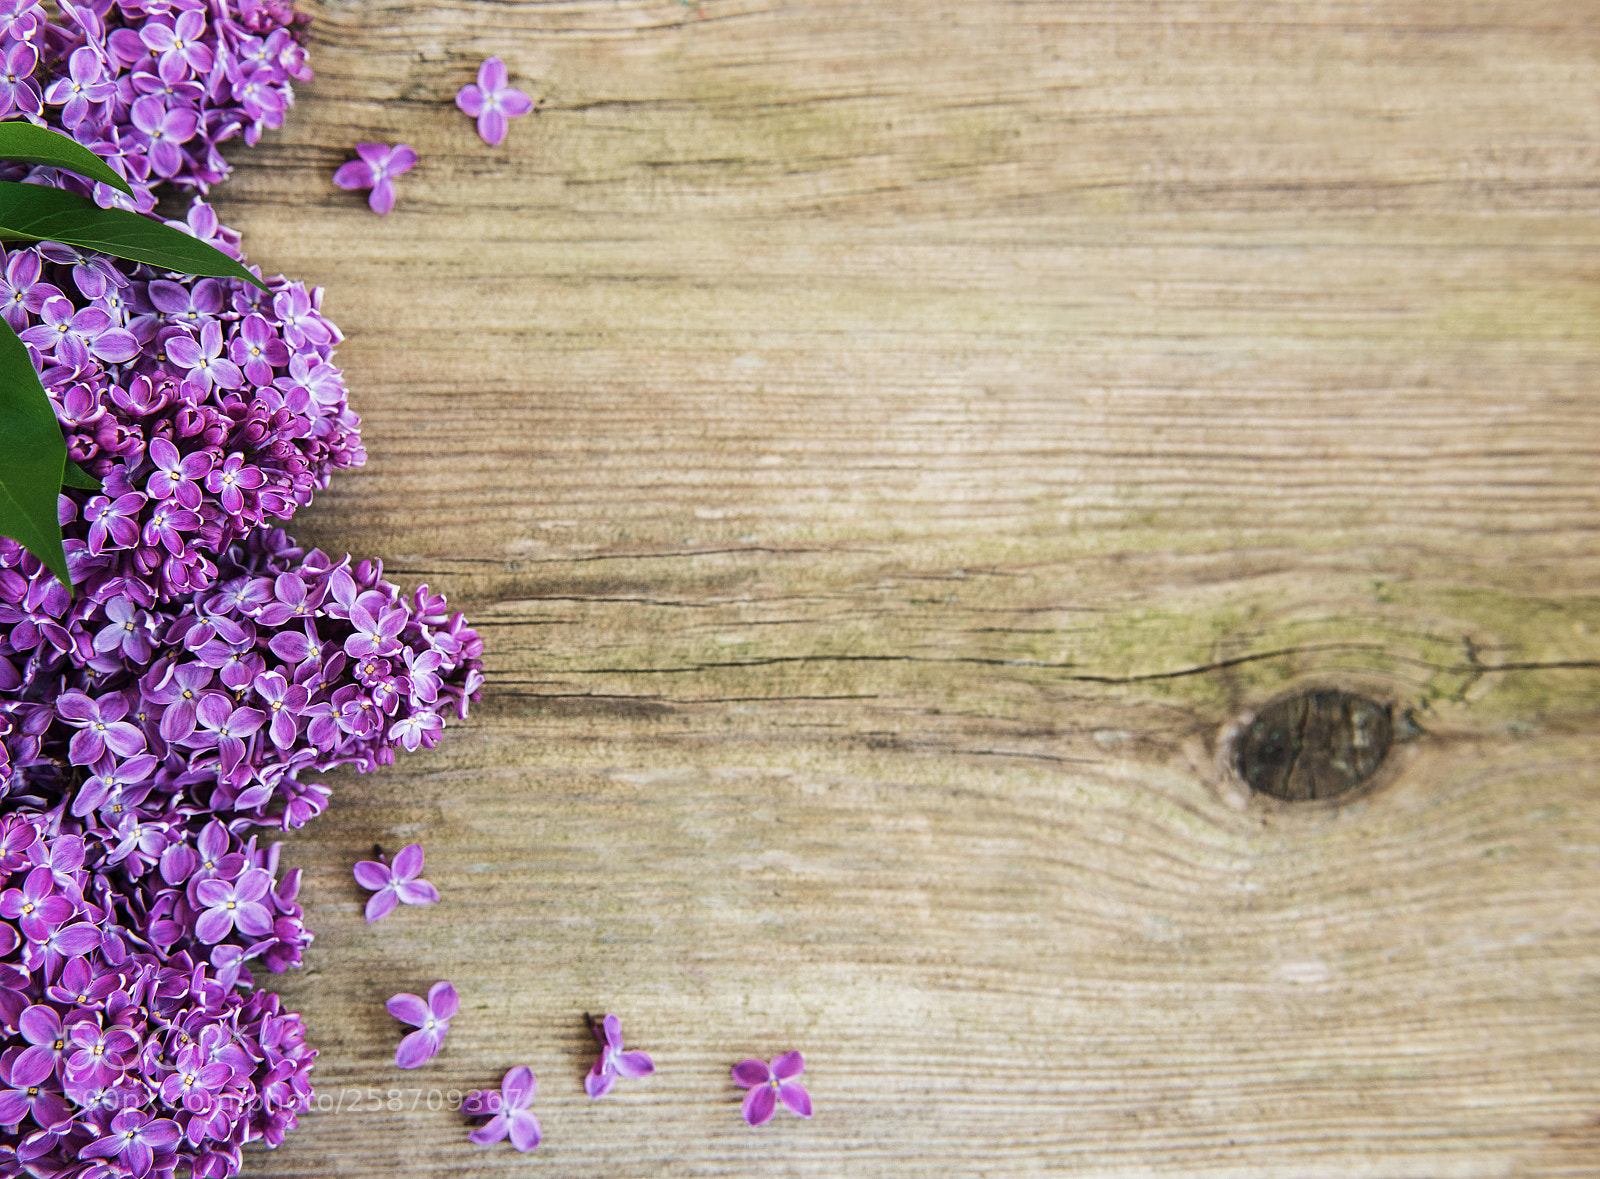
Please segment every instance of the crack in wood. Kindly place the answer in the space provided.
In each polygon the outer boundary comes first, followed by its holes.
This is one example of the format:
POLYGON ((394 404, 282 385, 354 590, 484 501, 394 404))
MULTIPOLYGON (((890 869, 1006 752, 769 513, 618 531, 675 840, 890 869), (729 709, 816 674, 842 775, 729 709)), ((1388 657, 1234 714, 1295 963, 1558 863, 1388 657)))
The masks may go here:
MULTIPOLYGON (((819 654, 708 662, 666 667, 608 667, 563 669, 562 675, 631 675, 692 674, 725 669, 754 668, 791 664, 857 663, 907 663, 945 665, 1023 667, 1064 671, 1077 665, 1069 663, 965 657, 937 658, 907 655, 827 655, 819 654)), ((1172 670, 1119 676, 1077 672, 1060 677, 1063 681, 1123 685, 1202 675, 1259 662, 1318 653, 1385 650, 1382 644, 1332 644, 1317 646, 1287 648, 1248 654, 1172 670)), ((1600 670, 1600 661, 1588 660, 1554 661, 1519 661, 1493 665, 1449 664, 1400 657, 1398 661, 1438 673, 1466 675, 1513 671, 1600 670)), ((495 673, 489 672, 488 680, 496 681, 495 673)))

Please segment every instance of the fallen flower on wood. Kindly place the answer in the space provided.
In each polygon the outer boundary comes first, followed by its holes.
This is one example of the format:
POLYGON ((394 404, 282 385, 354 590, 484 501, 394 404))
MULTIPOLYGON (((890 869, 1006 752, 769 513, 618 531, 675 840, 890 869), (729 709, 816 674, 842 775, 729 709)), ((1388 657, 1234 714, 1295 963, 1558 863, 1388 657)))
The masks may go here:
POLYGON ((655 1071, 653 1061, 646 1053, 639 1051, 625 1051, 620 1030, 620 1020, 615 1014, 608 1014, 598 1023, 591 1021, 591 1030, 602 1045, 601 1055, 585 1079, 585 1090, 592 1099, 601 1097, 610 1091, 619 1075, 631 1079, 647 1077, 655 1071))
POLYGON ((508 84, 508 71, 499 57, 490 57, 483 62, 478 71, 476 84, 467 84, 457 94, 456 103, 463 112, 476 118, 479 136, 489 145, 498 146, 504 139, 508 130, 508 119, 526 114, 533 109, 533 101, 527 93, 508 84))
POLYGON ((367 923, 373 923, 392 912, 399 902, 414 905, 433 904, 440 899, 436 889, 429 881, 418 879, 423 866, 424 854, 420 845, 414 844, 401 849, 395 856, 391 866, 380 853, 379 861, 359 861, 354 868, 354 877, 361 886, 375 891, 366 904, 365 913, 367 923))
POLYGON ((503 1079, 498 1093, 474 1091, 463 1104, 463 1112, 471 1115, 494 1114, 489 1121, 468 1134, 469 1141, 484 1145, 498 1142, 509 1136, 515 1149, 522 1153, 538 1147, 542 1140, 542 1129, 538 1118, 526 1107, 531 1104, 537 1089, 537 1078, 527 1066, 517 1066, 508 1071, 503 1079))
POLYGON ((747 1059, 732 1068, 732 1079, 742 1088, 749 1090, 743 1102, 742 1113, 749 1126, 759 1126, 771 1119, 779 1101, 792 1112, 803 1118, 812 1117, 812 1106, 807 1090, 796 1080, 804 1071, 803 1055, 796 1050, 773 1059, 770 1064, 758 1059, 747 1059))
POLYGON ((368 201, 370 208, 380 215, 386 215, 393 207, 396 197, 394 178, 410 170, 419 161, 416 152, 407 144, 388 145, 376 143, 360 143, 355 146, 360 159, 345 162, 334 174, 333 183, 346 190, 371 189, 368 201))
POLYGON ((386 1008, 394 1017, 419 1028, 403 1038, 396 1051, 396 1066, 403 1069, 417 1068, 436 1055, 449 1028, 449 1021, 459 1010, 459 996, 449 981, 439 981, 429 989, 427 1001, 408 993, 396 994, 387 1001, 386 1008))

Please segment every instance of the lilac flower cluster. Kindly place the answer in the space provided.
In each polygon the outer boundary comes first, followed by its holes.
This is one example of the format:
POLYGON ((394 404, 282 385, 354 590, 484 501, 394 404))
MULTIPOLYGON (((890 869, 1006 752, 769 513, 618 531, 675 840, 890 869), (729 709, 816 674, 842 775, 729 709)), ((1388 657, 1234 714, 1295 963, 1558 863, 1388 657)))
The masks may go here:
MULTIPOLYGON (((279 1143, 312 1098, 301 1019, 253 986, 252 959, 275 973, 296 965, 311 938, 296 900, 298 871, 278 878, 278 846, 258 847, 253 825, 299 826, 326 806, 327 790, 301 774, 351 763, 364 771, 436 741, 450 709, 462 716, 481 685, 481 641, 426 585, 405 596, 372 564, 303 551, 270 522, 288 517, 338 470, 365 460, 333 351, 341 335, 320 313, 320 292, 278 277, 265 293, 233 280, 190 279, 48 242, 0 252, 0 312, 26 345, 65 432, 71 458, 104 483, 100 492, 64 491, 59 512, 75 597, 21 546, 0 537, 0 1171, 65 1177, 188 1173, 199 1179, 236 1174, 245 1142, 279 1143)), ((203 189, 227 173, 215 145, 241 132, 248 143, 281 120, 292 78, 308 78, 289 0, 59 0, 57 24, 29 0, 0 0, 0 115, 59 125, 129 179, 144 210, 161 181, 203 189)), ((241 260, 237 238, 198 200, 180 227, 241 260)), ((45 169, 8 166, 0 176, 91 191, 101 204, 127 203, 108 188, 45 169)))
POLYGON ((283 969, 309 940, 295 899, 298 871, 273 888, 278 844, 264 851, 216 818, 208 822, 180 805, 148 823, 157 838, 134 852, 113 844, 61 810, 13 812, 0 820, 0 951, 0 1019, 6 1034, 0 1063, 0 1171, 46 1175, 170 1174, 177 1165, 190 1168, 195 1179, 229 1176, 240 1170, 242 1144, 260 1139, 276 1146, 311 1102, 309 1069, 315 1053, 305 1045, 301 1017, 281 1010, 277 995, 239 988, 251 980, 244 961, 265 951, 269 968, 283 969))
MULTIPOLYGON (((287 518, 327 482, 332 470, 364 463, 358 425, 331 353, 342 335, 320 312, 321 291, 278 277, 268 295, 238 280, 172 278, 146 267, 47 243, 0 252, 0 312, 28 347, 67 437, 70 458, 105 483, 101 494, 74 493, 63 517, 64 548, 89 621, 104 622, 106 604, 125 597, 143 608, 213 585, 216 555, 270 518, 287 518)), ((237 257, 236 236, 219 226, 211 209, 197 200, 182 227, 237 257)))
MULTIPOLYGON (((279 127, 293 98, 292 81, 311 79, 301 39, 308 18, 296 13, 290 0, 89 0, 58 2, 59 20, 51 22, 44 7, 25 0, 0 0, 0 118, 26 117, 63 131, 107 161, 135 190, 134 206, 145 212, 154 205, 153 186, 165 182, 205 191, 230 171, 217 146, 238 135, 254 145, 263 129, 279 127)), ((93 195, 103 207, 128 201, 109 186, 61 176, 62 183, 93 195)))
MULTIPOLYGON (((18 544, 0 538, 0 819, 0 855, 20 854, 0 903, 0 1084, 0 1174, 11 1160, 37 1174, 235 1174, 244 1141, 278 1142, 312 1096, 299 1019, 252 990, 251 958, 275 972, 297 964, 310 938, 294 900, 298 875, 277 879, 277 846, 263 852, 244 834, 253 823, 299 826, 326 806, 326 790, 300 774, 350 763, 365 771, 437 740, 449 709, 462 715, 481 684, 481 641, 424 586, 404 597, 375 564, 304 552, 266 520, 289 515, 338 468, 364 459, 332 350, 340 334, 318 311, 319 293, 278 278, 265 297, 235 281, 188 280, 47 243, 15 250, 0 260, 0 309, 30 349, 77 461, 104 482, 101 492, 63 492, 61 518, 75 598, 18 544), (43 1071, 42 1037, 49 1039, 55 1071, 43 1071)), ((186 228, 237 256, 237 240, 197 201, 186 228)))
POLYGON ((411 750, 436 743, 448 709, 461 716, 481 685, 481 639, 424 584, 408 597, 382 578, 379 562, 332 561, 318 550, 304 553, 280 530, 256 530, 218 556, 216 589, 148 608, 126 591, 81 616, 36 558, 10 541, 0 541, 0 658, 0 717, 9 721, 0 802, 67 808, 74 817, 110 830, 131 816, 165 808, 170 802, 257 821, 297 827, 325 808, 322 786, 299 781, 300 772, 353 764, 362 771, 392 763, 396 746, 411 750))
POLYGON ((414 748, 434 742, 446 707, 462 712, 479 683, 479 639, 424 586, 405 599, 373 563, 352 564, 297 549, 281 531, 257 530, 219 556, 217 589, 145 610, 123 597, 111 600, 104 625, 62 624, 65 590, 21 547, 0 542, 0 610, 10 610, 0 651, 0 834, 0 969, 0 1011, 0 1126, 0 1164, 9 1150, 40 1173, 72 1175, 120 1141, 118 1156, 126 1168, 192 1166, 195 1176, 229 1176, 239 1169, 238 1145, 259 1137, 276 1144, 311 1098, 299 1017, 279 1011, 275 997, 249 991, 251 958, 278 972, 297 964, 310 939, 296 902, 298 871, 277 880, 277 844, 263 850, 243 834, 257 822, 298 825, 324 808, 326 788, 297 781, 298 772, 353 762, 363 770, 392 760, 394 744, 414 748), (39 1053, 20 1059, 58 1024, 63 1030, 55 1074, 37 1076, 39 1053), (143 1131, 165 1120, 177 1130, 143 1131))

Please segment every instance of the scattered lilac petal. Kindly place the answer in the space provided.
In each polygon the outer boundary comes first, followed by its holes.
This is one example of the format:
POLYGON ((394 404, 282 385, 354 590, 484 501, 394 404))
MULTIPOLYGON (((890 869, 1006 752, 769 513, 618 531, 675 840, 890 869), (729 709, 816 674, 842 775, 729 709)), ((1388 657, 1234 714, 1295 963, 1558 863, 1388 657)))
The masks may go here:
POLYGON ((459 1009, 459 996, 449 982, 441 981, 431 987, 426 1001, 409 993, 396 994, 385 1003, 389 1013, 403 1022, 417 1026, 418 1030, 405 1036, 397 1047, 396 1064, 403 1069, 416 1068, 436 1055, 449 1029, 449 1022, 459 1009))
POLYGON ((527 93, 508 84, 508 71, 499 57, 490 57, 483 62, 478 71, 476 83, 469 83, 461 89, 456 98, 457 105, 465 113, 475 118, 479 135, 488 144, 498 146, 506 136, 510 118, 526 114, 533 109, 533 101, 527 93))
POLYGON ((392 912, 399 902, 415 905, 436 903, 440 898, 432 883, 417 878, 423 868, 424 854, 420 845, 411 844, 397 853, 391 865, 381 854, 379 861, 360 861, 355 865, 354 875, 361 887, 377 890, 366 904, 366 920, 370 924, 392 912))
POLYGON ((475 1144, 488 1145, 510 1137, 513 1147, 520 1152, 527 1152, 539 1146, 542 1140, 542 1130, 538 1119, 527 1107, 533 1102, 537 1089, 537 1079, 527 1066, 516 1066, 505 1074, 498 1093, 475 1093, 471 1108, 464 1104, 463 1111, 475 1116, 492 1113, 489 1121, 469 1132, 468 1139, 475 1144))
POLYGON ((344 163, 334 174, 333 181, 338 187, 348 190, 370 189, 369 207, 381 216, 393 209, 396 194, 394 178, 410 170, 419 161, 416 152, 407 144, 388 145, 375 143, 359 143, 356 149, 360 158, 344 163))
POLYGON ((585 1090, 591 1098, 601 1097, 610 1091, 618 1076, 634 1079, 646 1077, 654 1073, 654 1063, 645 1052, 624 1050, 619 1017, 608 1013, 600 1022, 591 1021, 592 1032, 601 1045, 601 1053, 585 1079, 585 1090))
POLYGON ((743 1061, 733 1067, 731 1076, 737 1085, 748 1090, 742 1104, 742 1114, 750 1126, 759 1126, 770 1120, 780 1102, 793 1113, 803 1118, 812 1117, 812 1104, 807 1090, 796 1079, 804 1072, 804 1061, 801 1052, 791 1051, 773 1059, 770 1063, 754 1058, 743 1061))
POLYGON ((763 1085, 752 1089, 746 1094, 742 1106, 742 1114, 747 1123, 753 1127, 765 1124, 774 1114, 776 1107, 775 1091, 772 1087, 763 1085))

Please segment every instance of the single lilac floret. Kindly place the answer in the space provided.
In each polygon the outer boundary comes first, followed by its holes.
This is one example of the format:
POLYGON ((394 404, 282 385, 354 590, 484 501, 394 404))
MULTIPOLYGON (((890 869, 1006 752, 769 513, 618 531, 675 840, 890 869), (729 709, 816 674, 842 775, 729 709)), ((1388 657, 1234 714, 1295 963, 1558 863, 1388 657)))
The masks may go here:
POLYGON ((476 118, 479 136, 488 144, 498 146, 507 135, 509 118, 527 114, 533 107, 533 101, 526 92, 508 85, 508 71, 499 57, 490 57, 483 62, 478 71, 476 84, 468 84, 458 92, 456 103, 463 112, 476 118))
POLYGON ((436 889, 429 881, 418 879, 423 866, 424 854, 420 845, 412 844, 400 850, 390 865, 380 853, 379 861, 360 861, 354 867, 355 880, 364 888, 376 890, 365 905, 366 923, 376 922, 394 910, 398 903, 421 905, 437 903, 440 898, 436 889))
POLYGON ((334 173, 333 182, 345 190, 371 189, 368 203, 372 210, 380 215, 386 215, 392 208, 395 202, 394 178, 410 170, 419 161, 416 152, 407 144, 388 145, 376 143, 358 143, 356 149, 360 158, 346 162, 334 173))
POLYGON ((172 1119, 152 1118, 150 1114, 134 1109, 125 1109, 114 1117, 106 1134, 85 1146, 79 1152, 80 1159, 117 1157, 130 1174, 141 1177, 149 1173, 154 1163, 182 1137, 182 1130, 172 1119))
POLYGON ((591 1024, 593 1032, 602 1045, 601 1055, 585 1079, 585 1090, 591 1098, 599 1098, 609 1092, 618 1076, 633 1079, 647 1077, 655 1071, 652 1059, 643 1051, 624 1051, 618 1016, 609 1013, 599 1024, 591 1024))
POLYGON ((537 1079, 528 1066, 517 1066, 508 1071, 502 1081, 499 1094, 474 1091, 463 1105, 463 1111, 469 1115, 494 1114, 488 1122, 470 1132, 467 1138, 474 1143, 486 1145, 501 1141, 509 1135, 514 1148, 520 1152, 530 1151, 541 1144, 542 1130, 538 1119, 528 1108, 536 1095, 537 1079))
POLYGON ((236 882, 213 878, 199 880, 193 890, 199 906, 204 908, 195 925, 196 936, 205 944, 214 944, 230 934, 236 928, 253 939, 272 933, 273 917, 269 902, 263 905, 262 900, 267 897, 273 883, 271 874, 258 868, 245 871, 236 882))
POLYGON ((762 1125, 771 1119, 779 1101, 792 1112, 803 1118, 812 1117, 812 1104, 807 1092, 797 1079, 804 1071, 803 1055, 796 1050, 774 1058, 770 1063, 757 1059, 748 1059, 733 1067, 732 1078, 740 1087, 748 1090, 743 1102, 742 1114, 751 1127, 762 1125))
POLYGON ((403 1069, 417 1068, 436 1055, 449 1028, 449 1021, 459 1010, 459 996, 449 981, 439 981, 430 988, 426 1002, 417 996, 407 993, 396 994, 387 1001, 386 1008, 395 1018, 420 1028, 403 1038, 396 1052, 396 1066, 403 1069))

